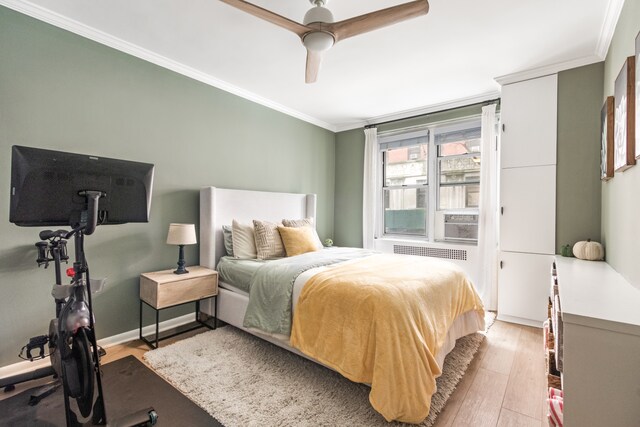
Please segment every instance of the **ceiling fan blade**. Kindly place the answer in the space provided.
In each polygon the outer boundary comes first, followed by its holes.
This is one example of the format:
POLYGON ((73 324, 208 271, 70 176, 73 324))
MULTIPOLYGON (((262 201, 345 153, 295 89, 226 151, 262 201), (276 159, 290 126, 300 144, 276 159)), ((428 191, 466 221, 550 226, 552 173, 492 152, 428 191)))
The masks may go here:
POLYGON ((374 30, 416 17, 427 14, 429 10, 429 5, 428 0, 417 0, 406 3, 384 9, 334 23, 327 24, 323 24, 322 28, 332 33, 336 42, 351 37, 374 30))
POLYGON ((322 58, 322 52, 307 49, 306 73, 305 78, 305 83, 314 83, 316 82, 320 67, 322 58))
POLYGON ((302 38, 302 36, 310 31, 309 28, 292 20, 243 0, 219 0, 240 10, 272 23, 283 28, 293 32, 302 38))

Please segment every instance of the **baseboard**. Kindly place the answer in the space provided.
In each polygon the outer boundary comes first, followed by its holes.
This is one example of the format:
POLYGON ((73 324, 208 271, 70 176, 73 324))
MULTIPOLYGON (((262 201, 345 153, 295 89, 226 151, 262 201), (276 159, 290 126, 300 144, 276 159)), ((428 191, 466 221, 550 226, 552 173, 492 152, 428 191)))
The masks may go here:
MULTIPOLYGON (((2 367, 0 367, 0 378, 2 378, 30 371, 50 365, 49 357, 32 362, 24 361, 2 367)), ((106 349, 113 346, 135 340, 139 338, 139 328, 98 340, 98 345, 106 349)), ((191 313, 164 321, 159 324, 159 331, 163 331, 177 327, 194 321, 194 313, 191 313)), ((155 334, 155 325, 143 326, 143 335, 155 334)))
POLYGON ((512 316, 497 314, 497 320, 524 325, 538 328, 542 328, 542 323, 544 322, 512 316))

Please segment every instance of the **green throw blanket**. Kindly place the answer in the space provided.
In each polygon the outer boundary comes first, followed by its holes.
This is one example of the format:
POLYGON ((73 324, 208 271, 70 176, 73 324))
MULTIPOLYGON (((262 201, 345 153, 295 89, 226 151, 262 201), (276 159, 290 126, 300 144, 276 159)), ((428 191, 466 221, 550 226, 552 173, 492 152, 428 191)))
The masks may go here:
POLYGON ((294 283, 297 277, 304 272, 310 269, 368 256, 376 253, 368 250, 352 248, 327 248, 318 251, 271 261, 260 267, 252 277, 249 295, 249 302, 243 323, 244 327, 258 329, 266 332, 289 336, 291 331, 292 315, 292 302, 294 283))

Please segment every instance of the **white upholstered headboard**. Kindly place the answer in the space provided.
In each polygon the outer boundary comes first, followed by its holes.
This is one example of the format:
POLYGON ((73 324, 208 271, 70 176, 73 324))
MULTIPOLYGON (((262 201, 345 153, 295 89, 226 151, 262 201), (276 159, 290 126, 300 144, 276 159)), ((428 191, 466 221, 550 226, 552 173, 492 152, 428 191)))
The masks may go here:
POLYGON ((200 217, 199 238, 200 248, 200 265, 214 270, 219 259, 225 252, 222 231, 222 225, 231 225, 233 219, 249 224, 255 219, 269 221, 277 223, 284 219, 297 219, 311 217, 316 219, 316 194, 302 194, 267 192, 215 188, 217 187, 205 187, 200 190, 200 217))

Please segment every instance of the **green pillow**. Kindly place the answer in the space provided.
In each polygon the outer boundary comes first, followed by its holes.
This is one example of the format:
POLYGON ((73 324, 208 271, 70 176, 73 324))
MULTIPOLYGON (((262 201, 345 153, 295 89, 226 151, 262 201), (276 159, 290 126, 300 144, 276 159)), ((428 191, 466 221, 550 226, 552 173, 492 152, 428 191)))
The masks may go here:
POLYGON ((224 244, 227 255, 233 257, 234 255, 233 250, 232 231, 232 227, 228 225, 223 225, 222 228, 223 232, 224 244))

